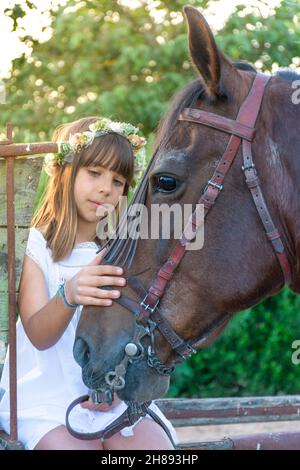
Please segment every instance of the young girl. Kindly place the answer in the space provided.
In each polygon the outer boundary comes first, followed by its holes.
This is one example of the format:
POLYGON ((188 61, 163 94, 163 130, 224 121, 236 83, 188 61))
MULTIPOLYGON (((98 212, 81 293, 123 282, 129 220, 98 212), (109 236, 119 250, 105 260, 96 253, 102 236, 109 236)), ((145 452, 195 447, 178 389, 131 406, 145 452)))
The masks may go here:
MULTIPOLYGON (((104 441, 96 440, 81 440, 71 436, 65 426, 65 416, 68 405, 76 398, 89 392, 81 379, 81 369, 74 359, 72 352, 76 328, 83 305, 109 306, 120 294, 119 288, 127 283, 122 276, 123 270, 119 267, 100 264, 105 250, 99 252, 100 242, 96 235, 96 227, 110 205, 116 208, 120 197, 126 194, 133 179, 134 157, 146 142, 138 134, 138 129, 126 123, 118 123, 99 117, 81 119, 58 128, 52 138, 59 143, 60 152, 47 159, 46 170, 51 176, 43 201, 32 222, 22 270, 18 300, 20 315, 17 325, 18 403, 18 426, 19 438, 24 444, 26 449, 99 449, 169 449, 173 448, 163 429, 148 416, 104 441), (112 290, 101 289, 102 286, 114 286, 112 290)), ((92 432, 103 429, 126 409, 126 405, 116 397, 112 405, 94 405, 90 400, 75 408, 72 414, 72 427, 82 432, 92 432)), ((0 404, 0 424, 9 433, 9 381, 7 356, 0 385, 5 392, 0 404)), ((174 429, 153 403, 151 406, 166 423, 175 438, 174 429)))

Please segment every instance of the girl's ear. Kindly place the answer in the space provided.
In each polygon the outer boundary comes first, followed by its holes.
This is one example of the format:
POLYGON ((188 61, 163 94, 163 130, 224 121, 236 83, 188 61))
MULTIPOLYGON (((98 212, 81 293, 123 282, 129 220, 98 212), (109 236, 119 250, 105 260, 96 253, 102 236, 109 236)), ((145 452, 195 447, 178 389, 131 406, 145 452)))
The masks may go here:
POLYGON ((226 94, 226 85, 230 86, 230 82, 232 83, 233 78, 238 78, 239 74, 228 58, 218 49, 212 32, 203 15, 195 8, 191 6, 184 6, 184 12, 188 23, 189 35, 189 47, 191 59, 194 66, 201 78, 205 87, 208 96, 217 97, 226 94))

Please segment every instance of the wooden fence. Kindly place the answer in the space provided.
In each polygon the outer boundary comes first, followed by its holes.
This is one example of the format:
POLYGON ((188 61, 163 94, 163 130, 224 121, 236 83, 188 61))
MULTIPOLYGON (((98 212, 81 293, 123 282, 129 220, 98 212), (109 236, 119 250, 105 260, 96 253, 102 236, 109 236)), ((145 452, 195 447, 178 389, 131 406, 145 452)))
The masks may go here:
MULTIPOLYGON (((22 264, 27 241, 30 222, 33 212, 34 201, 42 164, 42 158, 34 157, 28 161, 28 157, 15 158, 14 172, 15 192, 14 196, 15 228, 15 258, 16 282, 15 295, 17 294, 22 264)), ((6 163, 5 159, 0 157, 0 342, 1 346, 0 353, 0 362, 3 362, 5 350, 8 340, 8 272, 7 227, 7 212, 6 208, 7 204, 6 179, 6 163)))
POLYGON ((12 124, 7 124, 6 140, 0 142, 0 184, 1 209, 0 228, 1 232, 0 241, 1 268, 0 273, 0 300, 1 304, 0 317, 0 361, 3 362, 7 342, 10 346, 9 364, 10 374, 10 431, 9 442, 13 442, 18 449, 17 436, 17 401, 16 378, 16 322, 17 308, 16 299, 24 253, 28 236, 28 232, 34 206, 35 195, 42 165, 42 159, 38 157, 45 153, 58 151, 58 145, 52 142, 20 144, 13 144, 13 133, 12 124), (33 159, 28 166, 28 158, 33 159))

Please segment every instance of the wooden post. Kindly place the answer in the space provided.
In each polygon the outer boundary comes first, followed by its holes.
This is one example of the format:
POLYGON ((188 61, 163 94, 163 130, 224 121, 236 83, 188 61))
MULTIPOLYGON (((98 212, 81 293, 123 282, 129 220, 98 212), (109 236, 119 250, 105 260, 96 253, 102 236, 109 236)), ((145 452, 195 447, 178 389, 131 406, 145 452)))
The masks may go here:
MULTIPOLYGON (((18 441, 17 422, 17 385, 16 338, 16 249, 15 241, 17 235, 21 230, 27 234, 32 214, 34 197, 30 194, 30 204, 26 206, 22 205, 24 197, 26 182, 23 180, 23 194, 20 194, 21 210, 16 203, 15 193, 16 188, 15 173, 16 165, 22 176, 22 164, 19 160, 15 160, 16 157, 34 155, 58 151, 58 145, 52 142, 48 142, 23 144, 14 144, 12 136, 12 124, 7 124, 6 140, 0 142, 0 160, 2 156, 6 160, 5 170, 6 190, 3 194, 4 188, 0 190, 0 194, 6 201, 6 215, 1 207, 0 214, 4 221, 0 223, 0 240, 6 247, 7 254, 0 243, 0 257, 3 258, 3 265, 0 274, 2 290, 1 295, 6 297, 4 286, 6 283, 6 279, 5 267, 7 258, 7 275, 8 309, 9 342, 10 352, 9 356, 10 382, 10 436, 5 438, 5 433, 2 432, 0 438, 0 448, 13 449, 18 449, 22 448, 22 444, 18 441), (22 209, 28 212, 25 224, 22 209), (6 229, 6 240, 1 234, 6 229), (23 221, 20 220, 20 214, 23 221)), ((36 191, 39 175, 36 171, 36 166, 32 163, 31 167, 32 173, 28 186, 33 180, 30 190, 36 191)), ((21 270, 21 261, 19 257, 18 261, 19 271, 21 270)), ((5 332, 0 331, 2 339, 5 332)), ((38 166, 41 169, 42 160, 38 166)), ((1 304, 5 306, 5 299, 1 304)), ((25 159, 22 159, 24 164, 25 159)))

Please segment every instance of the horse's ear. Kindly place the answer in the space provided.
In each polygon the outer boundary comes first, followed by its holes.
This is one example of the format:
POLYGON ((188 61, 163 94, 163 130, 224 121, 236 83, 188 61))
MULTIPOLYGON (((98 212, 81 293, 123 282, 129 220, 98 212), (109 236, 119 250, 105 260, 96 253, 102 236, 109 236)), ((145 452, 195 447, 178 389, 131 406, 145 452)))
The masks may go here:
POLYGON ((195 67, 200 74, 206 88, 208 95, 217 97, 224 94, 226 87, 225 82, 227 77, 232 76, 237 73, 233 65, 217 47, 213 34, 203 15, 194 7, 188 5, 184 7, 184 11, 189 27, 189 48, 192 61, 195 67))

